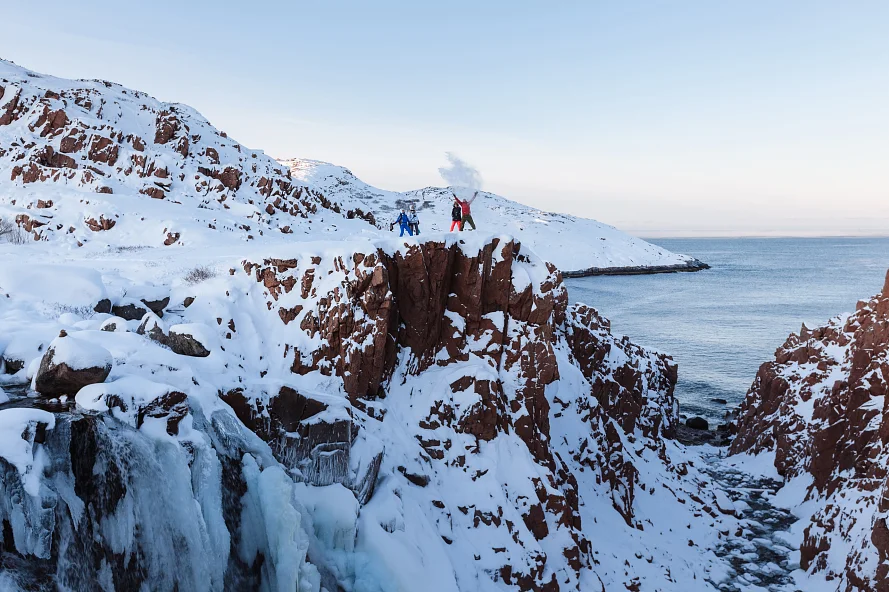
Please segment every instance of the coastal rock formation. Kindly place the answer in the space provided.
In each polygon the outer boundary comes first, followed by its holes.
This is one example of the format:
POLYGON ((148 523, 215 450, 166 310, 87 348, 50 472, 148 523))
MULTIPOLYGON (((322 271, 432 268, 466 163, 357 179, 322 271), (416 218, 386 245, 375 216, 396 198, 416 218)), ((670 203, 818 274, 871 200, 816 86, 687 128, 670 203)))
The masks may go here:
POLYGON ((732 453, 773 453, 776 471, 803 495, 801 500, 815 510, 807 517, 800 562, 808 573, 838 582, 836 590, 879 591, 889 589, 889 532, 885 523, 889 514, 889 401, 886 397, 889 387, 889 275, 881 293, 868 301, 859 301, 854 314, 837 317, 821 328, 808 329, 805 325, 776 351, 775 360, 762 365, 740 410, 732 453))
MULTIPOLYGON (((357 582, 397 582, 396 589, 410 589, 421 576, 436 590, 475 590, 481 586, 510 590, 688 589, 689 583, 722 569, 709 550, 727 529, 709 484, 671 439, 679 423, 673 392, 677 371, 670 359, 611 335, 608 321, 587 305, 569 305, 560 273, 510 237, 474 235, 411 243, 394 242, 300 245, 243 265, 208 285, 164 289, 174 303, 190 298, 189 306, 166 308, 164 319, 146 311, 138 327, 104 312, 87 319, 61 315, 72 333, 60 340, 83 340, 108 350, 116 363, 111 381, 81 387, 73 400, 31 400, 21 395, 0 406, 0 421, 12 425, 0 447, 0 521, 15 525, 0 554, 12 577, 32 585, 36 578, 75 589, 94 589, 106 580, 122 590, 146 585, 156 590, 289 589, 355 589, 357 582), (173 338, 189 337, 205 349, 178 353, 173 338)), ((41 339, 58 325, 49 317, 24 328, 0 320, 0 334, 41 339)), ((83 296, 90 309, 105 290, 98 285, 83 296)), ((128 285, 127 294, 149 290, 128 285)), ((12 296, 0 308, 18 306, 12 296)))

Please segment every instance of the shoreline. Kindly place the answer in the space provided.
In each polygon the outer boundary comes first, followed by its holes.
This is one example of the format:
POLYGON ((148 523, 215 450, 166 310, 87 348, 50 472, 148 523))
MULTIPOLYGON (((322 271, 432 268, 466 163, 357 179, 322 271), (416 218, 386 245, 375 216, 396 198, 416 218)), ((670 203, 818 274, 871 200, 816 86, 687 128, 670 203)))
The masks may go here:
POLYGON ((599 276, 642 275, 647 275, 667 273, 694 272, 710 269, 711 266, 699 260, 694 259, 683 264, 657 266, 606 267, 606 268, 593 267, 581 270, 567 271, 561 271, 564 278, 577 278, 599 276))

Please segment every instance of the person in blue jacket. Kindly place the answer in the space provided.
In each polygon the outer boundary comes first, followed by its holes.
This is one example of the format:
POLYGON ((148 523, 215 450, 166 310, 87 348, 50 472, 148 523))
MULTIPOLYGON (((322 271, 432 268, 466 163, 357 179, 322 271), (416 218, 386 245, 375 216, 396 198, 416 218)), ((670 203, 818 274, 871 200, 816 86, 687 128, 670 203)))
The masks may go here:
POLYGON ((404 209, 402 209, 398 217, 394 223, 400 226, 400 236, 404 236, 406 230, 410 236, 413 236, 413 232, 410 225, 410 219, 404 209))

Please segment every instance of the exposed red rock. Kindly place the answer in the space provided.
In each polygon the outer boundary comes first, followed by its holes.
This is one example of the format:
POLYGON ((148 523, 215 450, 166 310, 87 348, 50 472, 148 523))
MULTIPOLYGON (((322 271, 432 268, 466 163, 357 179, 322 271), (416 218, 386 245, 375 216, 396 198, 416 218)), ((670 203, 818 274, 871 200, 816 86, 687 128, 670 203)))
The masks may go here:
POLYGON ((98 221, 94 218, 90 218, 85 221, 85 223, 92 231, 97 232, 102 231, 109 230, 115 226, 116 221, 112 219, 107 219, 101 215, 98 221))
POLYGON ((762 365, 738 413, 736 437, 731 448, 732 454, 774 452, 776 470, 787 479, 808 475, 813 480, 807 496, 817 509, 809 520, 801 550, 801 567, 841 582, 838 589, 876 592, 889 589, 889 542, 885 521, 889 506, 889 401, 885 396, 889 391, 889 275, 882 292, 869 301, 858 303, 856 312, 847 318, 839 317, 812 331, 804 325, 798 334, 792 334, 776 352, 775 360, 762 365), (838 549, 833 549, 837 540, 844 540, 838 549))
MULTIPOLYGON (((652 355, 626 340, 614 340, 607 324, 594 310, 581 305, 569 307, 559 271, 542 263, 544 278, 530 283, 516 278, 515 268, 530 264, 519 243, 494 239, 477 252, 468 252, 457 243, 428 242, 387 253, 383 250, 325 259, 315 256, 296 259, 271 259, 243 265, 268 292, 269 306, 288 327, 298 327, 315 344, 310 352, 287 346, 293 361, 291 369, 296 375, 316 374, 341 378, 355 430, 360 428, 365 412, 373 418, 376 401, 388 397, 393 380, 408 380, 440 368, 460 369, 469 358, 483 360, 492 377, 480 378, 476 371, 451 378, 449 389, 455 399, 472 393, 477 402, 463 409, 442 397, 418 424, 417 438, 432 463, 452 464, 445 452, 462 433, 490 443, 511 433, 519 437, 547 477, 536 485, 536 499, 527 503, 520 516, 535 542, 569 534, 562 551, 576 575, 590 564, 591 547, 582 530, 576 479, 553 448, 547 388, 561 379, 555 348, 566 342, 592 389, 578 395, 578 414, 588 423, 589 432, 571 446, 572 461, 595 472, 611 490, 615 509, 633 526, 637 456, 625 449, 623 438, 640 436, 657 455, 665 456, 663 438, 674 432, 677 423, 673 393, 677 370, 668 357, 652 355), (615 366, 610 350, 620 348, 625 363, 615 366), (329 270, 341 279, 333 283, 318 270, 329 270), (426 437, 432 433, 453 435, 447 439, 426 437)), ((529 553, 524 568, 517 563, 503 565, 500 577, 530 591, 567 589, 546 573, 546 558, 529 553)), ((260 399, 244 400, 241 392, 228 402, 254 425, 264 414, 283 424, 272 404, 262 405, 260 399)), ((502 506, 498 513, 478 510, 467 514, 475 528, 502 526, 502 506)), ((411 485, 425 488, 430 476, 404 466, 398 469, 411 485)), ((292 453, 279 448, 280 457, 292 459, 292 453)))

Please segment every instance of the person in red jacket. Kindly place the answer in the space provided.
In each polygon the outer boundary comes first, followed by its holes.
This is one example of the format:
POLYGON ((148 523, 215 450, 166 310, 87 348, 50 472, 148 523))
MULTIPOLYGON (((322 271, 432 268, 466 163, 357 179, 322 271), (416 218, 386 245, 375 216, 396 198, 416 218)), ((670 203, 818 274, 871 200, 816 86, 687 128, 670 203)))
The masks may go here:
POLYGON ((452 209, 452 223, 450 228, 450 232, 453 232, 455 227, 462 231, 462 208, 458 202, 459 200, 454 202, 452 209))
POLYGON ((477 190, 469 200, 460 200, 453 192, 452 194, 456 203, 461 207, 462 219, 460 227, 461 232, 464 229, 467 222, 472 226, 472 231, 477 229, 471 214, 471 203, 475 200, 478 194, 477 190))

